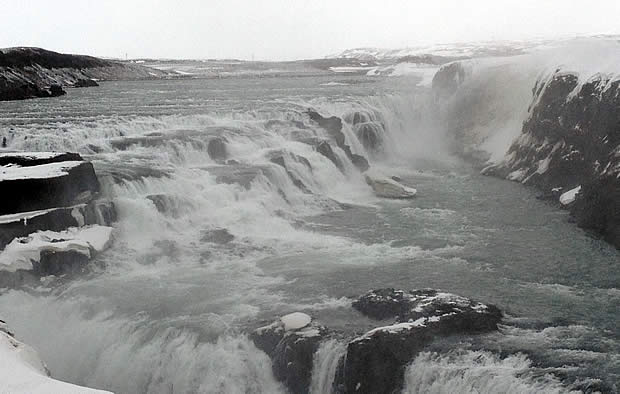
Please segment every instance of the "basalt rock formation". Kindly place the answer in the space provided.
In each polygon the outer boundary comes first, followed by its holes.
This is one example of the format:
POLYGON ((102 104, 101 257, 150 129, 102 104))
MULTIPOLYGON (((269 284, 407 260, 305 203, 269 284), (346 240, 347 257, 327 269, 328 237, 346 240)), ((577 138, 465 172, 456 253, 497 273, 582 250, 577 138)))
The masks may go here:
POLYGON ((550 76, 540 80, 533 89, 533 99, 530 109, 530 115, 523 126, 522 134, 515 140, 502 162, 484 169, 483 173, 502 177, 536 187, 548 198, 559 198, 560 202, 568 208, 580 226, 600 235, 620 249, 620 79, 610 76, 598 75, 586 81, 581 81, 578 75, 558 70, 550 76))

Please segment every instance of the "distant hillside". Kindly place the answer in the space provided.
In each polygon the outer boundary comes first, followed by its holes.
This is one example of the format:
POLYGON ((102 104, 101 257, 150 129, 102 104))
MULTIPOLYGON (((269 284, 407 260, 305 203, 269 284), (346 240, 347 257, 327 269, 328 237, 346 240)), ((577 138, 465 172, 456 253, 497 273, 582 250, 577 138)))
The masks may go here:
POLYGON ((170 75, 170 73, 134 64, 111 61, 89 56, 63 54, 38 48, 24 47, 0 49, 0 101, 27 99, 37 97, 50 97, 65 94, 63 87, 73 87, 96 86, 96 81, 107 80, 128 80, 162 78, 170 75))

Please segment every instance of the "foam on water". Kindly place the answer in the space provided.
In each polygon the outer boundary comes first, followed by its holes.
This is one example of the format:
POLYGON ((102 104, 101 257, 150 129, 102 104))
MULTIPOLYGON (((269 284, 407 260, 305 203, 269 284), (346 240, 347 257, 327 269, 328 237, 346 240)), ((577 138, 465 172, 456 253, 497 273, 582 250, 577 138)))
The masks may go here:
POLYGON ((554 393, 581 392, 579 391, 570 391, 551 375, 533 368, 530 361, 525 355, 517 354, 502 358, 489 352, 481 351, 465 351, 444 355, 428 352, 421 353, 407 369, 405 377, 405 386, 403 393, 411 394, 418 393, 472 393, 489 394, 498 392, 516 394, 537 392, 554 393))

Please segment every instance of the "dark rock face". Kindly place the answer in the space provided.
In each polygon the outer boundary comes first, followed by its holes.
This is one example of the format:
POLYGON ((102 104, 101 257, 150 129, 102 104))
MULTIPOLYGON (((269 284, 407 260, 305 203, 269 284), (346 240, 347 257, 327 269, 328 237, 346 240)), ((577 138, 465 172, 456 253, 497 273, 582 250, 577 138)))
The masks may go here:
POLYGON ((250 336, 256 346, 271 357, 273 371, 276 378, 285 384, 291 393, 308 393, 310 387, 314 354, 322 341, 329 332, 326 328, 312 321, 309 316, 299 313, 294 313, 283 317, 270 325, 255 330, 250 336), (302 318, 307 317, 307 321, 290 327, 285 322, 287 317, 298 315, 302 318))
POLYGON ((575 203, 568 206, 581 227, 595 231, 620 248, 620 211, 617 198, 620 187, 620 80, 612 81, 601 75, 581 84, 577 76, 558 71, 550 77, 537 83, 533 90, 534 97, 530 110, 531 115, 524 124, 521 136, 515 140, 503 162, 485 169, 482 173, 503 177, 540 188, 544 196, 554 196, 554 191, 565 192, 582 185, 582 192, 578 194, 575 203))
POLYGON ((361 155, 353 154, 352 153, 351 160, 353 164, 360 172, 364 172, 368 170, 370 166, 367 159, 361 155))
POLYGON ((461 83, 465 80, 466 74, 465 70, 462 64, 457 61, 442 66, 437 72, 433 78, 432 83, 432 88, 436 95, 440 97, 447 97, 455 93, 461 83))
POLYGON ((72 165, 66 169, 64 174, 38 178, 4 179, 0 178, 0 194, 15 197, 4 200, 0 207, 0 214, 4 214, 33 211, 50 208, 71 206, 90 200, 99 190, 99 183, 95 174, 92 164, 87 162, 81 162, 76 165, 72 165))
POLYGON ((608 177, 600 177, 583 185, 582 188, 575 201, 570 208, 571 213, 579 226, 604 236, 606 240, 620 249, 620 183, 617 178, 606 176, 608 177))
POLYGON ((80 79, 76 82, 75 82, 73 86, 77 88, 86 87, 96 87, 100 85, 95 81, 91 79, 80 79))
MULTIPOLYGON (((285 157, 283 153, 277 153, 269 160, 273 163, 278 165, 282 167, 286 170, 287 175, 296 187, 302 191, 307 194, 311 194, 310 190, 301 179, 294 174, 289 168, 286 163, 285 157)), ((309 161, 305 157, 299 156, 291 153, 287 155, 290 159, 302 164, 312 172, 312 167, 309 161)))
MULTIPOLYGON (((367 160, 361 156, 352 153, 350 146, 345 143, 345 136, 342 130, 342 119, 335 117, 325 118, 315 111, 309 109, 307 112, 311 119, 319 124, 319 126, 327 130, 335 141, 337 146, 344 151, 347 156, 359 170, 363 172, 368 169, 369 165, 367 160)), ((317 151, 329 159, 342 171, 344 171, 344 167, 333 152, 332 148, 327 141, 321 141, 316 147, 317 151)), ((358 115, 357 118, 354 114, 350 116, 354 119, 361 119, 364 115, 358 115)))
POLYGON ((111 201, 95 199, 99 192, 99 183, 91 163, 84 161, 76 153, 4 153, 0 154, 0 192, 7 197, 0 206, 0 252, 10 249, 4 257, 8 268, 4 266, 0 270, 0 287, 17 287, 25 283, 38 284, 42 276, 71 274, 82 272, 92 257, 107 246, 111 238, 111 228, 102 228, 95 225, 108 226, 117 219, 116 209, 111 201), (99 241, 103 236, 108 237, 104 244, 91 241, 94 233, 99 241), (34 258, 29 255, 38 251, 38 257, 34 258), (86 241, 79 236, 87 236, 86 241))
POLYGON ((41 258, 39 262, 33 263, 33 274, 42 276, 55 275, 59 275, 75 273, 82 271, 89 261, 91 257, 73 250, 63 251, 51 251, 47 250, 41 252, 41 258))
POLYGON ((226 160, 228 155, 226 146, 226 142, 221 138, 215 138, 208 142, 207 151, 209 155, 213 160, 218 162, 226 160))
POLYGON ((452 294, 439 292, 435 290, 422 290, 406 291, 390 289, 382 289, 369 292, 354 302, 353 307, 369 317, 380 319, 395 318, 396 324, 376 328, 353 340, 348 344, 347 355, 339 375, 343 377, 344 392, 369 393, 392 393, 398 391, 401 387, 406 366, 414 357, 437 337, 458 334, 476 334, 496 330, 502 316, 500 311, 494 306, 486 305, 452 294))
POLYGON ((344 170, 344 166, 334 152, 329 142, 325 141, 321 141, 316 147, 317 152, 329 159, 334 165, 342 171, 344 170))
POLYGON ((201 239, 202 242, 209 242, 219 244, 226 244, 232 241, 235 237, 226 229, 215 229, 213 230, 206 231, 203 235, 201 239))
POLYGON ((51 85, 49 89, 50 97, 56 97, 61 96, 66 94, 66 90, 65 92, 60 85, 51 85))
POLYGON ((0 101, 23 100, 33 98, 38 98, 55 97, 64 95, 67 93, 58 85, 52 85, 49 87, 42 87, 32 83, 21 83, 23 84, 12 85, 6 88, 0 90, 0 101))
POLYGON ((380 123, 370 122, 363 123, 357 124, 355 128, 358 139, 364 147, 368 152, 378 153, 383 150, 383 140, 385 131, 380 123))
POLYGON ((72 227, 79 227, 85 225, 97 224, 102 225, 109 225, 117 220, 115 207, 111 201, 99 200, 72 207, 63 207, 57 208, 33 217, 23 218, 17 218, 14 220, 0 223, 0 249, 3 248, 15 238, 22 237, 40 230, 60 231, 72 227))

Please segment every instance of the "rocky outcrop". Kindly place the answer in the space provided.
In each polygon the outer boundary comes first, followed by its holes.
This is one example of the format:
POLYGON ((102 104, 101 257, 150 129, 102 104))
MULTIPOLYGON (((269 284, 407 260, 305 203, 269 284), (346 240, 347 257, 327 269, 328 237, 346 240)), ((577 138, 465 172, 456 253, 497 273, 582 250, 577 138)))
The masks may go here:
POLYGON ((308 393, 310 386, 314 354, 318 348, 320 343, 328 333, 327 329, 311 319, 309 315, 300 312, 296 312, 282 317, 271 324, 257 329, 251 334, 251 338, 257 347, 269 355, 272 360, 272 366, 275 377, 284 383, 291 393, 308 393))
MULTIPOLYGON (((0 204, 0 215, 13 214, 23 212, 28 212, 52 208, 72 206, 90 201, 95 194, 99 192, 99 183, 95 174, 92 164, 79 158, 79 160, 51 162, 47 164, 33 165, 27 165, 30 163, 14 164, 9 162, 0 167, 0 194, 7 196, 12 195, 16 198, 7 199, 0 204)), ((5 160, 10 160, 11 155, 3 155, 5 160)), ((15 161, 21 161, 22 157, 18 154, 19 159, 15 161)))
POLYGON ((434 76, 432 82, 432 87, 433 91, 438 98, 446 97, 450 96, 456 92, 458 88, 465 79, 467 74, 462 62, 457 61, 443 65, 434 76))
POLYGON ((356 136, 366 151, 367 152, 372 155, 378 155, 384 152, 385 128, 385 122, 381 119, 380 114, 366 111, 354 111, 344 116, 344 120, 351 125, 356 136))
POLYGON ((216 229, 209 230, 204 232, 201 239, 202 242, 208 242, 218 244, 226 244, 234 240, 234 237, 227 229, 220 228, 216 229))
POLYGON ((222 138, 217 138, 210 140, 207 146, 207 152, 210 158, 217 162, 225 161, 228 156, 227 148, 226 145, 226 141, 222 138))
POLYGON ((73 87, 77 88, 84 87, 98 87, 99 85, 97 82, 91 79, 78 79, 73 85, 73 87))
POLYGON ((394 318, 396 323, 376 328, 353 340, 347 345, 347 354, 343 365, 344 393, 393 393, 401 387, 406 366, 418 353, 439 336, 477 334, 496 330, 502 316, 500 311, 494 306, 482 304, 453 294, 439 292, 435 290, 422 290, 406 291, 390 289, 382 289, 369 292, 353 303, 353 307, 371 318, 394 318))
POLYGON ((417 194, 417 190, 406 186, 395 180, 378 173, 369 171, 364 174, 366 183, 370 186, 378 197, 401 199, 412 198, 417 194))
POLYGON ((565 204, 574 216, 581 227, 597 232, 620 249, 620 128, 620 80, 610 76, 598 75, 584 82, 577 75, 558 71, 539 81, 534 88, 529 117, 523 126, 522 134, 514 141, 504 160, 497 164, 484 169, 482 173, 502 177, 536 187, 548 198, 555 198, 571 190, 580 190, 573 199, 564 199, 565 204))
POLYGON ((0 154, 0 194, 13 197, 4 200, 0 207, 0 287, 17 286, 28 279, 36 281, 36 277, 76 272, 80 271, 90 259, 107 247, 111 239, 112 228, 107 226, 116 220, 116 211, 113 202, 97 199, 99 192, 99 183, 91 163, 85 161, 76 153, 17 152, 0 154))
POLYGON ((274 375, 287 386, 291 393, 307 393, 309 389, 314 355, 322 342, 336 338, 341 343, 347 343, 345 356, 340 355, 332 387, 337 393, 395 393, 402 387, 405 369, 414 358, 437 338, 453 335, 474 335, 496 330, 503 314, 494 306, 483 304, 463 297, 430 289, 406 291, 389 288, 371 291, 354 301, 352 306, 365 316, 388 324, 373 329, 360 336, 350 332, 332 332, 303 313, 298 312, 284 316, 273 323, 252 332, 250 336, 257 347, 269 355, 273 362, 274 375))
MULTIPOLYGON (((369 167, 369 163, 363 156, 352 153, 351 147, 345 142, 345 135, 342 131, 342 121, 340 118, 333 116, 329 118, 324 117, 314 110, 309 109, 307 112, 311 120, 317 123, 321 127, 327 131, 336 143, 337 146, 344 151, 355 167, 361 172, 366 171, 369 167)), ((342 171, 344 171, 344 167, 333 151, 330 144, 326 141, 320 141, 316 147, 316 150, 331 161, 342 171)))
POLYGON ((0 49, 0 101, 25 99, 41 97, 55 97, 66 93, 62 87, 74 87, 97 86, 96 80, 163 78, 168 74, 161 71, 132 64, 116 62, 85 56, 62 54, 38 48, 19 47, 13 48, 0 49))

